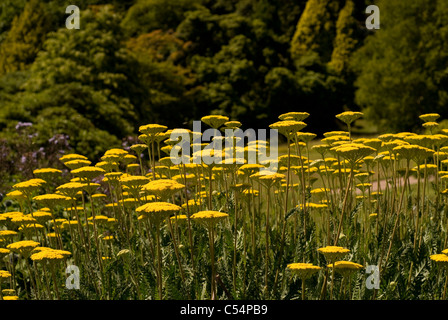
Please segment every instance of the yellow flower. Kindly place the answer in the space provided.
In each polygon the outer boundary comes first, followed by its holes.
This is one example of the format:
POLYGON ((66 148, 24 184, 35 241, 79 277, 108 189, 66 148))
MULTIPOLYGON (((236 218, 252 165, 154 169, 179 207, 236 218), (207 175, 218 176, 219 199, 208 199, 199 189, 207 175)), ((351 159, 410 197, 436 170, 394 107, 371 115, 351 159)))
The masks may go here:
POLYGON ((167 127, 163 125, 155 124, 148 124, 139 127, 139 131, 144 134, 147 135, 154 137, 155 134, 162 132, 168 129, 167 128, 167 127))
POLYGON ((306 119, 309 115, 309 113, 305 112, 290 112, 282 114, 278 117, 281 120, 289 120, 302 121, 306 119))
POLYGON ((73 160, 65 162, 64 165, 68 167, 71 170, 77 169, 82 167, 89 166, 91 163, 91 161, 87 160, 79 159, 75 159, 77 160, 73 160))
POLYGON ((201 121, 205 123, 211 127, 215 129, 217 129, 229 121, 229 118, 227 116, 217 115, 209 115, 201 118, 201 121))
POLYGON ((16 292, 14 289, 3 289, 2 292, 5 296, 15 296, 16 292))
MULTIPOLYGON (((317 209, 326 208, 329 206, 326 204, 324 204, 320 203, 322 204, 312 203, 306 203, 306 208, 313 208, 317 209)), ((303 204, 300 204, 296 207, 300 207, 298 208, 302 209, 304 208, 303 204)))
POLYGON ((426 122, 422 124, 423 127, 428 128, 434 128, 438 126, 439 124, 436 122, 426 122))
POLYGON ((172 217, 170 217, 171 221, 179 223, 180 222, 185 222, 187 219, 187 215, 182 214, 180 215, 176 215, 172 217))
POLYGON ((95 218, 91 217, 88 218, 89 222, 90 221, 96 220, 94 221, 101 224, 109 222, 108 221, 108 217, 103 215, 96 215, 95 218))
POLYGON ((224 123, 224 126, 228 128, 235 129, 241 127, 242 123, 238 121, 229 121, 224 123))
POLYGON ((3 279, 7 279, 11 277, 11 275, 8 271, 2 270, 0 270, 0 282, 3 279))
POLYGON ((17 232, 12 230, 0 230, 0 239, 9 239, 15 236, 16 234, 17 236, 17 232))
POLYGON ((448 255, 447 255, 443 253, 442 254, 438 254, 432 255, 431 254, 430 259, 433 261, 438 265, 443 268, 448 269, 448 255))
POLYGON ((88 166, 84 167, 82 167, 71 171, 71 173, 75 176, 86 179, 90 180, 102 174, 107 173, 104 169, 96 167, 88 166))
POLYGON ((82 155, 77 154, 73 153, 74 154, 68 154, 63 156, 59 158, 59 160, 65 163, 66 162, 76 160, 87 160, 88 158, 82 155))
MULTIPOLYGON (((347 261, 336 261, 334 264, 335 271, 339 273, 344 276, 347 276, 354 272, 359 270, 363 268, 363 266, 359 264, 353 262, 347 261)), ((333 263, 327 265, 328 268, 333 268, 333 263)))
POLYGON ((14 252, 18 253, 26 257, 27 257, 32 250, 36 247, 40 245, 38 242, 30 240, 22 240, 24 241, 20 241, 12 243, 7 246, 7 248, 14 252))
POLYGON ((147 145, 143 144, 135 144, 131 146, 130 149, 134 151, 139 155, 145 150, 147 149, 147 145))
POLYGON ((70 252, 62 250, 57 250, 49 248, 47 248, 31 255, 30 257, 33 261, 42 262, 50 262, 48 263, 56 262, 62 260, 71 254, 70 252))
POLYGON ((185 185, 182 184, 170 179, 157 179, 159 180, 154 180, 142 186, 142 190, 150 194, 156 195, 156 196, 164 198, 168 198, 175 193, 185 188, 185 185))
POLYGON ((279 182, 286 177, 284 174, 277 173, 274 173, 270 174, 265 174, 267 175, 261 174, 257 179, 267 187, 269 188, 270 187, 274 184, 279 182))
POLYGON ((308 263, 292 263, 287 265, 287 269, 290 270, 293 274, 297 275, 300 279, 304 280, 310 277, 321 269, 321 267, 313 265, 314 264, 308 263))
POLYGON ((115 155, 120 157, 121 158, 126 157, 124 156, 128 155, 128 152, 122 149, 117 148, 113 148, 106 151, 104 155, 106 156, 111 155, 115 155))
POLYGON ((119 164, 118 162, 110 161, 102 161, 95 164, 95 167, 97 167, 110 172, 110 171, 117 170, 118 170, 119 164))
POLYGON ((25 200, 26 198, 25 194, 18 190, 14 190, 6 194, 6 196, 14 200, 21 201, 25 200))
POLYGON ((350 250, 342 247, 336 246, 325 246, 327 247, 319 248, 318 251, 324 255, 328 262, 332 263, 337 260, 341 258, 351 251, 350 250))
POLYGON ((150 179, 148 177, 142 176, 127 176, 123 177, 123 176, 120 178, 120 182, 127 187, 135 189, 135 188, 139 188, 144 185, 148 183, 150 179))
POLYGON ((7 255, 11 252, 9 249, 3 248, 0 247, 0 259, 1 259, 7 255))
POLYGON ((35 223, 33 224, 26 224, 22 225, 17 229, 20 231, 26 231, 24 232, 31 230, 39 229, 43 229, 44 227, 44 226, 40 224, 35 223))
POLYGON ((39 169, 35 169, 33 172, 34 175, 45 180, 48 179, 50 179, 63 173, 62 172, 62 171, 58 169, 52 168, 43 168, 39 169))
POLYGON ((216 223, 228 217, 228 214, 226 213, 221 212, 217 211, 208 210, 206 211, 200 211, 192 215, 191 218, 192 219, 201 223, 208 227, 211 227, 216 223))
POLYGON ((18 190, 27 195, 35 191, 39 188, 44 184, 47 182, 44 179, 34 178, 23 182, 18 183, 14 185, 13 186, 14 189, 18 190))
POLYGON ((170 216, 171 214, 179 212, 182 208, 174 204, 166 202, 151 202, 138 207, 135 211, 150 219, 154 219, 157 222, 159 222, 170 216))
POLYGON ((47 207, 52 207, 54 206, 67 204, 72 198, 63 195, 55 194, 43 194, 45 195, 41 195, 33 197, 33 200, 37 202, 42 204, 47 207))
POLYGON ((364 115, 362 114, 364 113, 360 112, 347 111, 336 115, 336 118, 340 120, 348 125, 352 123, 354 121, 358 119, 364 115))
POLYGON ((334 152, 350 162, 352 164, 354 164, 359 161, 362 160, 363 157, 367 156, 376 151, 374 148, 362 144, 352 143, 349 143, 331 148, 330 150, 334 151, 334 152))
POLYGON ((309 142, 314 139, 317 135, 313 133, 307 132, 298 132, 297 135, 298 138, 306 143, 309 142))
POLYGON ((44 223, 49 220, 53 218, 52 214, 50 212, 42 211, 37 211, 30 214, 40 223, 44 223))
POLYGON ((268 126, 272 129, 278 130, 278 132, 282 134, 289 139, 293 138, 292 137, 292 134, 296 134, 299 131, 306 127, 306 125, 304 122, 292 120, 286 120, 282 121, 279 121, 274 123, 268 126))
POLYGON ((425 122, 433 122, 439 118, 440 116, 439 114, 435 113, 430 113, 426 114, 423 114, 418 117, 425 122))
POLYGON ((56 190, 60 191, 63 194, 67 196, 72 198, 80 191, 86 186, 86 184, 77 182, 68 182, 70 183, 66 183, 57 187, 56 190))
POLYGON ((395 147, 393 150, 398 153, 398 157, 409 160, 414 160, 417 164, 421 164, 424 160, 428 158, 434 154, 434 151, 425 147, 418 145, 410 144, 412 145, 403 145, 395 147))

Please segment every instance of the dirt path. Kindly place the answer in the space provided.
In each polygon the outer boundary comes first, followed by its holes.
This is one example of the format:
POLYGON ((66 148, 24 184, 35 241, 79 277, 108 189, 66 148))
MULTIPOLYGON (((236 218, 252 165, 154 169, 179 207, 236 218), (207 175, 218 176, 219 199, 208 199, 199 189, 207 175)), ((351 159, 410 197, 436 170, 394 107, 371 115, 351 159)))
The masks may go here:
MULTIPOLYGON (((382 179, 384 180, 380 180, 380 187, 381 191, 384 191, 389 180, 392 184, 392 180, 382 179)), ((409 178, 409 184, 411 184, 412 185, 417 183, 418 181, 419 180, 415 177, 411 176, 409 178)), ((374 192, 378 191, 378 184, 375 180, 372 184, 371 191, 374 192)), ((397 183, 402 186, 404 185, 404 177, 400 177, 398 182, 397 183)), ((431 176, 429 177, 429 181, 431 181, 435 178, 432 176, 431 176)))

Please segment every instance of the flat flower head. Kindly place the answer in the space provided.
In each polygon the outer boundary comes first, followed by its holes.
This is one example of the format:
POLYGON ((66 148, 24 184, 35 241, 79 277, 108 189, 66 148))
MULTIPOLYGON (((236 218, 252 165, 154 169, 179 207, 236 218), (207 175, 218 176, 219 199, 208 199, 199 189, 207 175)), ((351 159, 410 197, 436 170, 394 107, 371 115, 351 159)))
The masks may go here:
POLYGON ((228 121, 224 123, 224 126, 227 128, 233 129, 237 129, 237 128, 241 127, 242 123, 238 121, 228 121))
POLYGON ((352 164, 354 164, 360 161, 366 156, 370 155, 376 151, 374 148, 361 144, 353 143, 349 143, 331 148, 332 151, 343 158, 347 160, 352 164))
POLYGON ((70 252, 61 250, 57 250, 49 248, 48 249, 42 250, 38 252, 33 254, 30 256, 31 260, 38 262, 45 263, 52 263, 63 260, 64 259, 71 254, 70 252))
POLYGON ((4 248, 0 248, 0 259, 4 258, 7 255, 11 252, 9 249, 4 248))
POLYGON ((350 252, 350 250, 349 249, 337 246, 325 246, 327 247, 320 248, 319 247, 318 252, 322 253, 330 264, 340 259, 344 256, 350 252))
POLYGON ((16 231, 12 230, 0 230, 0 239, 4 239, 3 240, 14 238, 13 237, 18 234, 16 231))
POLYGON ((45 195, 41 195, 33 197, 33 200, 37 202, 46 207, 52 208, 59 205, 59 206, 63 206, 71 202, 72 198, 59 194, 43 194, 45 195))
POLYGON ((18 216, 11 219, 11 222, 17 225, 23 225, 37 223, 37 220, 31 215, 21 215, 23 216, 18 216))
POLYGON ((75 195, 85 187, 85 185, 84 183, 74 182, 70 182, 59 186, 55 189, 57 190, 63 194, 67 196, 72 198, 76 196, 75 195))
POLYGON ((440 125, 436 122, 426 122, 421 125, 425 128, 434 128, 439 126, 440 125))
POLYGON ((39 189, 42 185, 46 183, 46 181, 42 179, 38 178, 34 178, 26 181, 20 182, 14 185, 13 184, 13 188, 20 191, 25 194, 29 194, 39 189))
POLYGON ((300 121, 290 120, 282 120, 284 121, 279 121, 269 125, 270 128, 276 130, 283 135, 289 139, 293 139, 293 134, 295 134, 307 126, 304 122, 300 121))
MULTIPOLYGON (((119 166, 119 162, 113 161, 101 161, 97 163, 94 166, 100 168, 108 172, 110 172, 114 170, 118 170, 119 166)), ((116 173, 115 171, 114 173, 116 173)))
POLYGON ((134 151, 137 155, 141 155, 142 152, 147 149, 147 145, 145 144, 135 144, 131 146, 130 149, 134 151))
POLYGON ((139 131, 144 134, 150 137, 154 138, 156 134, 164 131, 168 129, 168 127, 163 125, 157 124, 146 124, 148 125, 143 125, 139 127, 139 131))
POLYGON ((441 254, 435 254, 430 256, 430 259, 436 263, 439 266, 445 269, 448 269, 448 255, 447 255, 443 253, 441 254))
POLYGON ((4 270, 0 270, 0 283, 1 281, 2 280, 7 279, 11 277, 11 275, 9 271, 4 270))
POLYGON ((149 183, 150 179, 148 177, 144 176, 134 176, 130 175, 132 176, 125 176, 120 178, 120 182, 124 185, 130 188, 139 188, 144 185, 148 183, 149 183))
POLYGON ((219 115, 209 115, 201 118, 201 121, 213 128, 216 129, 220 128, 223 125, 230 120, 229 119, 227 116, 219 115))
POLYGON ((426 114, 423 114, 418 117, 425 122, 435 122, 440 116, 439 114, 435 113, 430 113, 426 114))
POLYGON ((312 140, 317 137, 317 134, 312 133, 308 132, 298 132, 297 135, 297 137, 301 140, 306 143, 310 142, 312 140))
POLYGON ((41 168, 39 169, 35 169, 33 172, 34 175, 38 178, 45 180, 51 179, 60 175, 62 172, 61 170, 53 168, 41 168))
POLYGON ((44 229, 44 226, 40 224, 34 223, 32 224, 22 224, 18 229, 19 231, 23 231, 25 232, 39 230, 44 229))
POLYGON ((10 192, 5 195, 9 198, 20 202, 25 200, 27 199, 26 195, 22 192, 18 190, 14 190, 10 192))
POLYGON ((354 121, 362 117, 364 113, 360 112, 347 111, 336 115, 336 118, 340 120, 348 125, 352 123, 354 121))
POLYGON ((320 270, 321 270, 321 267, 313 265, 314 264, 308 263, 292 263, 287 265, 287 269, 295 275, 297 275, 300 279, 304 280, 307 279, 320 270))
POLYGON ((53 216, 50 212, 44 211, 35 211, 37 212, 32 212, 31 215, 40 223, 44 223, 53 218, 53 216))
POLYGON ((30 240, 22 240, 24 241, 20 241, 12 243, 7 246, 7 248, 14 252, 18 253, 26 257, 28 257, 29 253, 35 248, 41 244, 37 242, 30 240))
POLYGON ((278 118, 281 120, 289 120, 302 121, 306 119, 310 114, 306 112, 289 112, 287 113, 281 114, 278 118))
POLYGON ((270 174, 261 174, 258 178, 259 182, 260 182, 268 188, 275 184, 279 182, 286 177, 284 174, 276 173, 272 173, 270 174))
POLYGON ((71 170, 78 169, 82 167, 89 166, 92 162, 88 160, 80 159, 75 159, 77 160, 73 160, 65 162, 64 165, 70 169, 71 170))
POLYGON ((58 159, 62 162, 65 163, 69 161, 78 160, 87 160, 88 158, 86 156, 74 153, 70 154, 68 154, 61 157, 58 159))
POLYGON ((424 160, 430 157, 434 154, 434 151, 428 148, 417 145, 409 144, 411 145, 403 145, 395 147, 394 150, 397 154, 399 158, 401 158, 409 160, 413 160, 418 164, 420 164, 424 162, 424 160))
POLYGON ((73 175, 82 179, 92 180, 94 178, 106 173, 104 169, 92 166, 85 166, 87 167, 83 167, 70 171, 73 175))
POLYGON ((113 148, 108 150, 107 150, 104 155, 105 156, 117 156, 120 158, 118 159, 123 159, 128 153, 127 151, 119 148, 113 148))
POLYGON ((206 210, 208 211, 200 211, 192 215, 191 218, 192 219, 201 223, 208 227, 211 227, 217 223, 227 218, 229 214, 222 212, 210 210, 206 210))
POLYGON ((150 194, 165 198, 169 197, 179 191, 184 189, 185 185, 182 184, 175 181, 171 179, 159 179, 151 181, 150 182, 142 186, 142 190, 150 194))
POLYGON ((152 202, 145 204, 136 208, 136 212, 141 214, 145 217, 153 220, 159 222, 170 216, 172 214, 179 212, 182 208, 174 204, 166 202, 152 202))
MULTIPOLYGON (((364 268, 362 265, 349 261, 338 261, 334 262, 334 270, 344 276, 347 276, 354 272, 358 271, 364 268)), ((327 265, 328 268, 333 268, 333 263, 327 265)))

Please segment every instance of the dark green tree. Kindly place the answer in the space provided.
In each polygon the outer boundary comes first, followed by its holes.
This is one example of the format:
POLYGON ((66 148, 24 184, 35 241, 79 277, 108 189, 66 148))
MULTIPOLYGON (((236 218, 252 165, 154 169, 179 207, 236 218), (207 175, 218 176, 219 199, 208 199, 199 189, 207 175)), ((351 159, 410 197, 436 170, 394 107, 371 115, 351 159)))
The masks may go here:
POLYGON ((37 54, 41 48, 47 34, 52 29, 52 18, 45 9, 45 5, 38 0, 30 0, 25 6, 22 13, 14 17, 10 29, 5 38, 1 43, 0 48, 0 75, 13 71, 22 70, 33 62, 37 54))
POLYGON ((417 0, 412 2, 402 1, 379 1, 378 6, 381 11, 381 22, 379 30, 374 30, 354 56, 353 67, 357 72, 358 76, 356 83, 356 101, 365 111, 367 116, 378 124, 382 129, 397 130, 408 130, 421 128, 420 114, 431 112, 440 113, 445 119, 448 115, 448 78, 447 74, 448 58, 448 3, 444 1, 417 0))
POLYGON ((28 78, 22 87, 24 91, 18 91, 5 107, 1 122, 6 123, 13 121, 26 121, 35 122, 40 139, 44 141, 57 133, 69 134, 72 145, 76 150, 92 158, 107 148, 118 144, 121 138, 133 133, 140 123, 136 119, 143 121, 151 116, 149 110, 138 109, 133 102, 139 102, 140 93, 138 71, 138 62, 130 56, 122 46, 118 17, 106 7, 96 13, 87 10, 82 13, 83 27, 79 30, 69 30, 64 27, 49 35, 41 51, 30 69, 28 78))

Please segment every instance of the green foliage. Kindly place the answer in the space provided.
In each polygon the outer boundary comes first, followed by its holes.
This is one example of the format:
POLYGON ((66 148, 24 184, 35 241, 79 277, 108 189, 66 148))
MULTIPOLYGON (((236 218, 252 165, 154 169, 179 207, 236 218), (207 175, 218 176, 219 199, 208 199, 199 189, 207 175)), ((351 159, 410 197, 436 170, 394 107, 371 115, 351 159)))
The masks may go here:
POLYGON ((297 24, 297 27, 291 42, 291 55, 293 59, 297 59, 312 52, 318 53, 324 61, 329 61, 332 50, 332 41, 335 36, 335 21, 342 1, 332 0, 309 0, 297 24))
POLYGON ((434 1, 418 0, 411 3, 402 1, 381 1, 377 4, 381 9, 381 29, 373 32, 365 41, 364 45, 356 52, 353 62, 353 67, 358 73, 356 84, 356 102, 365 109, 367 115, 383 129, 398 130, 408 130, 419 127, 421 123, 417 122, 418 115, 430 112, 440 113, 442 117, 448 116, 446 107, 448 99, 446 66, 448 62, 447 36, 448 4, 444 1, 434 1))
POLYGON ((45 10, 45 5, 36 0, 31 0, 26 4, 22 13, 14 18, 12 22, 11 28, 5 38, 0 47, 0 75, 11 71, 22 70, 28 65, 32 63, 38 52, 41 48, 43 42, 47 34, 51 28, 51 18, 45 10))
POLYGON ((354 16, 355 5, 352 0, 348 0, 340 12, 336 24, 336 35, 334 39, 334 47, 332 53, 331 60, 328 65, 338 73, 340 73, 346 70, 351 54, 357 46, 359 37, 356 37, 355 31, 357 26, 357 22, 354 16))
POLYGON ((183 16, 185 11, 193 9, 196 3, 200 3, 200 0, 175 0, 171 1, 157 0, 139 0, 128 10, 126 15, 121 24, 128 34, 132 36, 153 31, 157 29, 161 29, 166 30, 171 29, 175 29, 179 23, 183 20, 183 16))
POLYGON ((83 15, 83 28, 76 32, 63 28, 48 36, 43 48, 30 70, 29 77, 23 85, 23 92, 18 91, 7 106, 2 121, 37 121, 42 139, 47 139, 57 132, 70 134, 71 141, 75 150, 84 150, 88 156, 93 157, 104 151, 107 145, 116 145, 118 141, 117 137, 123 137, 133 132, 138 113, 132 102, 136 89, 132 81, 133 73, 137 68, 134 61, 121 46, 117 24, 117 17, 105 9, 97 14, 86 11, 83 15))
POLYGON ((0 43, 3 41, 8 32, 11 27, 11 24, 15 16, 19 14, 23 9, 26 3, 26 0, 3 0, 0 4, 0 43))

